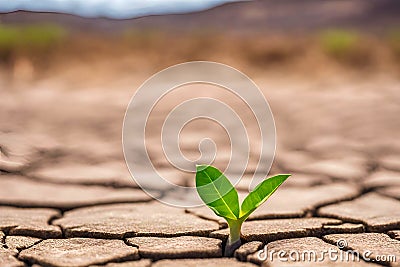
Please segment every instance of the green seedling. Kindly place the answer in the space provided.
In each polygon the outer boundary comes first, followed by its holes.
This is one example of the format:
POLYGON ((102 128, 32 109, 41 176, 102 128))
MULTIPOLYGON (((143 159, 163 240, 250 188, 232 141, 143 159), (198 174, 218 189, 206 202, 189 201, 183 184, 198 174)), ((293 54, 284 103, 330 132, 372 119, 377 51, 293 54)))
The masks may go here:
POLYGON ((196 185, 197 191, 200 197, 204 202, 216 215, 224 218, 227 222, 229 227, 230 233, 225 249, 225 256, 232 256, 234 252, 241 244, 241 227, 243 223, 250 215, 254 211, 270 197, 277 189, 291 174, 281 174, 268 178, 255 187, 255 189, 248 194, 240 206, 237 191, 231 183, 223 173, 213 166, 201 165, 197 165, 196 180, 196 185))

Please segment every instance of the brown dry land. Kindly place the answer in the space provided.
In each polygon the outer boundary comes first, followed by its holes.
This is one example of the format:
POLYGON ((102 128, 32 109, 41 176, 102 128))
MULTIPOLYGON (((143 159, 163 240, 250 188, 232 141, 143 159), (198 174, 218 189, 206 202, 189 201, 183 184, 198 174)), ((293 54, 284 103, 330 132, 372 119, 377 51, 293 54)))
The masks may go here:
MULTIPOLYGON (((0 266, 299 266, 300 262, 260 261, 256 253, 266 244, 269 250, 315 250, 317 254, 336 247, 337 240, 346 239, 345 249, 360 252, 370 249, 372 261, 341 261, 301 262, 301 266, 400 266, 400 76, 400 40, 392 12, 399 6, 384 0, 385 12, 369 24, 365 23, 370 6, 360 1, 351 2, 364 12, 357 13, 348 2, 332 1, 339 4, 311 9, 313 1, 309 1, 308 13, 314 20, 310 21, 303 19, 302 30, 284 25, 277 13, 269 16, 267 22, 261 22, 271 4, 267 1, 247 6, 241 2, 241 13, 231 5, 195 14, 153 17, 121 22, 94 21, 65 15, 18 13, 1 15, 0 37, 26 30, 26 21, 44 22, 42 15, 56 18, 61 26, 45 28, 41 27, 28 30, 35 36, 51 36, 45 44, 17 37, 10 46, 0 38, 0 100, 0 171, 0 266), (190 60, 209 60, 228 64, 244 72, 257 83, 269 102, 276 121, 277 133, 277 150, 271 173, 292 173, 293 177, 244 224, 242 231, 244 244, 236 253, 234 258, 222 258, 227 234, 226 224, 205 208, 185 210, 162 205, 142 192, 130 177, 123 159, 121 140, 122 123, 126 107, 135 91, 149 76, 171 65, 190 60), (229 19, 228 14, 235 14, 244 25, 224 31, 213 26, 210 21, 217 15, 229 19), (310 27, 317 18, 311 14, 333 9, 337 10, 330 16, 324 15, 321 28, 310 27), (378 259, 383 255, 396 255, 396 261, 378 259), (195 22, 175 29, 188 17, 195 22), (209 21, 209 27, 192 30, 205 21, 209 21), (157 27, 167 21, 172 30, 157 27), (259 25, 250 31, 248 25, 259 25), (269 24, 272 30, 265 30, 269 24)), ((241 101, 217 88, 198 85, 186 87, 176 94, 166 98, 154 112, 149 132, 149 153, 157 168, 176 184, 192 185, 194 176, 174 170, 164 158, 159 144, 160 126, 172 106, 196 96, 208 96, 223 100, 245 116, 241 101)), ((207 136, 212 137, 219 147, 215 166, 224 168, 230 148, 223 131, 215 125, 207 125, 200 121, 183 130, 181 144, 184 152, 190 159, 199 156, 198 141, 207 136)), ((246 175, 237 188, 244 193, 258 155, 257 131, 250 119, 248 123, 252 150, 246 175)), ((297 13, 283 2, 275 8, 284 12, 297 13)), ((299 25, 295 17, 287 23, 299 25)))

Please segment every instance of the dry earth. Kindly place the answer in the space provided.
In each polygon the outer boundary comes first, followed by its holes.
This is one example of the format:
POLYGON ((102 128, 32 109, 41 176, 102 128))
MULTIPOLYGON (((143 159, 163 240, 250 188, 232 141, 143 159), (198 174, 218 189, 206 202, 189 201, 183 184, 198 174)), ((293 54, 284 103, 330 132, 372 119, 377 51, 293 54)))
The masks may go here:
MULTIPOLYGON (((1 95, 0 228, 0 266, 7 266, 255 266, 299 266, 299 262, 261 261, 257 257, 258 251, 265 245, 274 250, 314 250, 318 252, 336 248, 336 242, 341 239, 347 240, 345 250, 351 249, 362 253, 365 249, 373 252, 372 261, 381 255, 397 255, 397 262, 369 262, 365 261, 333 262, 327 259, 317 263, 322 266, 374 266, 378 264, 400 266, 400 138, 400 83, 396 77, 380 74, 355 76, 338 73, 319 77, 310 73, 308 77, 259 72, 252 76, 269 101, 276 120, 278 144, 276 156, 271 173, 292 173, 293 177, 243 225, 242 231, 244 244, 236 253, 234 258, 222 258, 227 232, 225 223, 205 208, 185 210, 162 205, 142 192, 130 177, 122 157, 121 130, 124 111, 135 89, 151 72, 120 69, 111 72, 105 62, 103 68, 84 66, 32 81, 1 79, 1 95)), ((179 173, 165 162, 158 143, 159 125, 170 108, 185 98, 204 95, 223 99, 235 109, 240 109, 242 104, 232 97, 215 88, 189 88, 165 100, 163 106, 155 111, 149 134, 149 152, 158 169, 176 183, 184 185, 193 185, 194 175, 179 173)), ((219 153, 215 164, 223 169, 229 147, 220 128, 199 123, 185 130, 181 144, 184 151, 190 157, 198 155, 197 143, 204 135, 212 137, 218 145, 219 153)), ((246 176, 238 187, 244 191, 258 155, 256 138, 251 137, 252 152, 246 176)), ((257 137, 256 129, 250 119, 249 132, 257 137)), ((300 266, 317 264, 304 261, 300 266)), ((246 110, 242 109, 240 114, 247 116, 246 110)))

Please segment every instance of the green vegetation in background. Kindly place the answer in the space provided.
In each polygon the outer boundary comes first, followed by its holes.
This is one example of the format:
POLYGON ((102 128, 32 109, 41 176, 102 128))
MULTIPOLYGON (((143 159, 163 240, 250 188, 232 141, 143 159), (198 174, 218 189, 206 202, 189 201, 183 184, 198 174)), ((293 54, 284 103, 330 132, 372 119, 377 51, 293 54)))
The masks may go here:
POLYGON ((322 50, 328 55, 335 58, 340 59, 345 59, 349 57, 356 52, 357 48, 360 38, 356 33, 345 30, 327 30, 320 33, 319 40, 322 50))
POLYGON ((355 33, 349 31, 341 30, 328 30, 320 33, 320 42, 324 51, 328 54, 334 56, 339 57, 343 57, 347 56, 355 50, 357 46, 359 40, 359 36, 355 33))
POLYGON ((327 30, 322 32, 319 36, 319 41, 322 51, 330 57, 340 62, 359 67, 363 67, 371 65, 373 61, 373 56, 374 52, 373 49, 374 45, 371 43, 369 43, 369 39, 362 36, 355 32, 347 30, 337 30, 327 30))
POLYGON ((66 35, 66 30, 59 26, 49 24, 27 25, 8 25, 0 24, 0 59, 6 59, 16 53, 35 53, 44 52, 54 46, 55 46, 63 41, 66 35))
POLYGON ((388 32, 388 42, 389 46, 393 53, 396 58, 400 59, 400 29, 395 29, 388 32))

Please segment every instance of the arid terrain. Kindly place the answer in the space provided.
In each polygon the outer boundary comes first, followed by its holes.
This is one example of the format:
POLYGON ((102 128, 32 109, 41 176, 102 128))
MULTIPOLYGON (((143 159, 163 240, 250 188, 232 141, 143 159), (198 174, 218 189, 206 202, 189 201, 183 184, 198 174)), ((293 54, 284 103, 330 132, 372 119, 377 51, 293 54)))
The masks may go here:
MULTIPOLYGON (((123 21, 81 18, 70 15, 18 12, 0 15, 0 171, 0 266, 271 266, 400 266, 400 34, 399 5, 393 1, 330 1, 320 5, 314 1, 303 1, 304 13, 290 1, 256 1, 230 4, 199 13, 147 17, 123 21), (128 103, 139 86, 152 75, 171 65, 194 60, 215 61, 230 65, 248 75, 259 87, 268 101, 275 119, 277 142, 275 157, 270 174, 289 173, 294 175, 243 225, 242 239, 245 244, 237 250, 233 258, 222 258, 228 233, 226 224, 205 207, 184 210, 161 204, 144 193, 130 176, 124 161, 121 136, 123 120, 128 103), (333 261, 327 258, 319 262, 284 262, 258 259, 257 253, 265 245, 274 250, 313 250, 319 253, 336 248, 339 240, 346 240, 342 250, 372 251, 371 261, 333 261), (378 259, 383 255, 397 255, 396 261, 378 259)), ((252 148, 245 176, 236 188, 245 194, 258 155, 257 130, 238 99, 215 87, 195 85, 186 87, 162 102, 152 115, 148 136, 149 154, 156 168, 172 182, 180 185, 193 186, 194 174, 180 172, 167 163, 160 147, 160 127, 171 107, 199 95, 222 100, 249 120, 247 124, 252 148)), ((230 149, 226 134, 217 126, 194 122, 182 131, 181 148, 188 158, 199 156, 198 141, 205 137, 213 138, 218 148, 215 166, 224 169, 230 149)), ((169 192, 159 192, 167 198, 169 192)))

